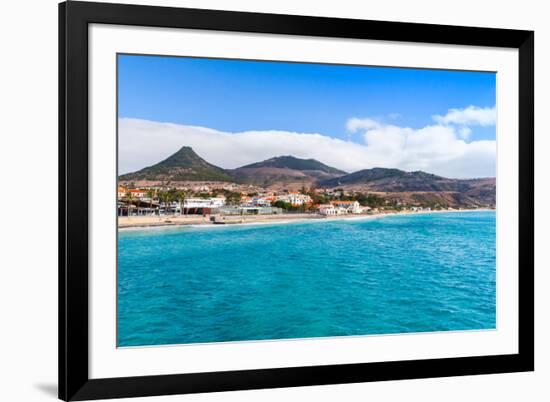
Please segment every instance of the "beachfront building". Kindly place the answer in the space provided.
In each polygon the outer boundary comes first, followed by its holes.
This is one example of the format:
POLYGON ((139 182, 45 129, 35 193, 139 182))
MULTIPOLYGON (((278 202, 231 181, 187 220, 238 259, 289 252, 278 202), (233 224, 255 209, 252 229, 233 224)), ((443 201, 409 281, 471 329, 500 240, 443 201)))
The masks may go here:
POLYGON ((186 198, 184 201, 184 208, 207 208, 220 207, 225 205, 225 197, 213 197, 209 198, 186 198))
POLYGON ((138 199, 142 199, 147 197, 147 194, 148 190, 136 189, 128 189, 122 186, 118 186, 117 193, 118 199, 128 198, 129 194, 131 198, 138 199))
POLYGON ((148 190, 131 189, 127 189, 123 187, 119 187, 117 190, 118 199, 117 206, 117 216, 142 216, 153 215, 159 212, 159 203, 148 197, 148 190))
POLYGON ((321 204, 317 206, 317 208, 318 212, 322 215, 327 216, 334 216, 338 214, 338 212, 336 208, 331 204, 321 204))
POLYGON ((127 192, 128 192, 127 188, 123 187, 124 186, 119 186, 117 190, 117 196, 119 200, 125 197, 126 197, 127 192))
POLYGON ((283 195, 277 196, 277 200, 280 201, 286 202, 294 206, 299 206, 309 204, 313 201, 312 200, 310 196, 306 194, 294 193, 290 193, 283 195))
POLYGON ((127 197, 128 194, 131 194, 132 197, 138 199, 142 199, 147 197, 147 190, 135 189, 129 189, 131 190, 127 190, 126 194, 124 194, 124 197, 127 197))
POLYGON ((266 197, 253 197, 252 200, 252 204, 253 206, 270 207, 271 205, 271 200, 266 197))
POLYGON ((245 195, 241 195, 240 201, 241 205, 253 206, 253 198, 249 196, 245 195))
POLYGON ((195 208, 216 208, 225 205, 225 197, 212 197, 210 198, 186 198, 184 201, 184 208, 188 209, 195 208))
POLYGON ((211 210, 225 206, 225 197, 211 197, 209 198, 188 198, 184 199, 183 206, 183 212, 186 214, 207 214, 211 213, 211 210))
POLYGON ((339 208, 344 210, 347 213, 357 214, 363 212, 363 211, 358 201, 344 201, 336 200, 338 201, 333 201, 329 202, 336 208, 339 208))
POLYGON ((211 214, 230 215, 265 215, 280 214, 284 211, 280 208, 272 207, 250 206, 231 206, 227 205, 214 209, 212 209, 211 214))

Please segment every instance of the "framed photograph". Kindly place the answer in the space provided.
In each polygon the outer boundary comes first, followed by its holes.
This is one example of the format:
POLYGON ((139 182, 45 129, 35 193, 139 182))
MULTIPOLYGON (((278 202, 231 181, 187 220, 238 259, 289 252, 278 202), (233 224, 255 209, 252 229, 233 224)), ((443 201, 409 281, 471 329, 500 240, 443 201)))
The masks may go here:
POLYGON ((65 401, 527 371, 534 370, 534 258, 533 243, 534 32, 526 31, 68 1, 59 5, 59 202, 59 397, 65 401))

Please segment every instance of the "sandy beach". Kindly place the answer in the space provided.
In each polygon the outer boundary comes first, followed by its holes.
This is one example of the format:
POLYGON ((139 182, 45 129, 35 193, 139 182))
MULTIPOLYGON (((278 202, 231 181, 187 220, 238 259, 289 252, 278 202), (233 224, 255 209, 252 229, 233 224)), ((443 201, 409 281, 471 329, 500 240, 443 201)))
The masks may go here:
MULTIPOLYGON (((145 216, 119 217, 118 222, 119 228, 142 227, 172 226, 181 225, 215 225, 210 219, 211 215, 195 215, 177 216, 145 216)), ((227 224, 255 223, 258 222, 274 222, 294 220, 317 219, 323 219, 324 217, 318 214, 298 213, 294 214, 254 215, 232 216, 226 216, 218 219, 227 224)))
MULTIPOLYGON (((478 211, 490 210, 491 209, 464 209, 424 211, 383 211, 375 213, 365 214, 352 214, 332 216, 326 216, 314 213, 300 213, 265 215, 256 215, 230 216, 218 217, 218 221, 228 224, 270 223, 304 220, 330 220, 353 219, 391 215, 400 215, 459 212, 478 211)), ((215 225, 211 220, 211 215, 186 215, 180 216, 176 215, 174 216, 144 216, 118 217, 118 225, 119 229, 130 228, 137 228, 190 225, 215 225)))

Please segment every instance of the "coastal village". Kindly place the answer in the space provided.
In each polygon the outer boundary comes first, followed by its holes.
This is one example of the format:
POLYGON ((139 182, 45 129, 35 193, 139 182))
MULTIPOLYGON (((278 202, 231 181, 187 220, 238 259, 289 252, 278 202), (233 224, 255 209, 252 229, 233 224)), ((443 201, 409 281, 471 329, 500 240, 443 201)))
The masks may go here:
POLYGON ((223 169, 209 163, 196 154, 190 147, 184 146, 174 154, 156 164, 137 171, 119 176, 117 195, 117 214, 120 227, 180 224, 224 224, 297 219, 317 219, 393 213, 405 213, 494 207, 495 179, 449 179, 420 171, 408 172, 393 169, 375 168, 358 171, 349 174, 313 159, 301 159, 290 155, 275 157, 235 169, 223 169))
MULTIPOLYGON (((235 223, 244 222, 234 217, 265 218, 290 218, 294 216, 302 218, 320 218, 356 215, 371 215, 384 213, 430 211, 434 210, 454 210, 455 208, 436 205, 407 204, 404 200, 394 199, 389 200, 378 194, 356 192, 339 189, 303 188, 297 191, 292 191, 285 189, 278 191, 268 191, 259 187, 250 185, 244 186, 231 183, 193 183, 186 186, 171 187, 165 184, 145 187, 127 186, 119 186, 117 193, 117 214, 131 227, 131 217, 158 217, 150 223, 173 223, 168 219, 176 217, 201 217, 200 223, 235 223)), ((197 224, 197 219, 188 221, 197 224)))

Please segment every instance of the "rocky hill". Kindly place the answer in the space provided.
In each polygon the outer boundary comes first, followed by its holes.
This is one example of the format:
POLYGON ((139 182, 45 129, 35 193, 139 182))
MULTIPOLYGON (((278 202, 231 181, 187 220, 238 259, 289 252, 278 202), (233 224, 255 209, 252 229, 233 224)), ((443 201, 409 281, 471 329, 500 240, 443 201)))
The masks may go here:
POLYGON ((209 163, 196 154, 192 148, 185 146, 163 161, 135 172, 120 176, 120 182, 156 183, 165 182, 177 183, 202 182, 230 182, 243 186, 253 185, 259 188, 274 190, 296 190, 302 187, 333 188, 341 188, 346 190, 367 193, 372 192, 383 193, 385 198, 393 198, 406 202, 438 203, 442 205, 494 205, 496 201, 496 180, 492 178, 470 179, 451 179, 420 171, 408 172, 398 169, 376 168, 361 170, 349 174, 313 159, 302 159, 291 156, 279 156, 235 169, 225 170, 209 163))
POLYGON ((345 189, 366 192, 405 193, 445 193, 453 198, 457 204, 463 203, 472 204, 477 202, 483 204, 494 204, 496 200, 496 178, 466 179, 451 179, 420 171, 408 172, 397 169, 373 168, 359 171, 336 178, 319 181, 318 186, 323 187, 340 187, 345 189))
POLYGON ((223 169, 207 162, 196 154, 191 147, 184 146, 166 159, 154 165, 142 169, 136 172, 121 175, 119 179, 122 181, 136 181, 140 180, 157 181, 223 181, 230 182, 234 179, 223 169))
POLYGON ((291 156, 280 156, 227 171, 237 182, 258 185, 266 187, 281 185, 297 184, 309 186, 319 181, 342 176, 347 173, 324 164, 314 159, 302 159, 291 156))

